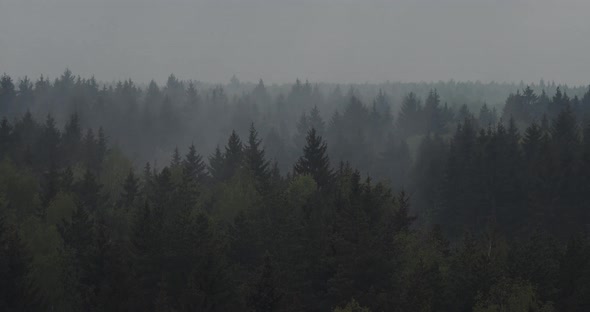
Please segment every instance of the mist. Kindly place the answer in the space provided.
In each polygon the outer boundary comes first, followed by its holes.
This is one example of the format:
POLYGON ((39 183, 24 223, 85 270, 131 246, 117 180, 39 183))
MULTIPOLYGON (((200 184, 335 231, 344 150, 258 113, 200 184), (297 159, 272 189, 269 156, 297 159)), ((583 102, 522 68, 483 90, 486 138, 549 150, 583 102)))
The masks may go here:
POLYGON ((574 85, 586 84, 590 65, 586 60, 589 48, 590 22, 586 16, 590 6, 587 1, 576 0, 554 1, 468 1, 464 0, 376 1, 340 1, 332 0, 310 1, 178 1, 130 0, 115 1, 33 0, 1 0, 0 5, 0 65, 5 72, 18 77, 46 75, 55 78, 67 67, 83 76, 94 76, 103 82, 130 78, 146 83, 153 79, 162 83, 171 72, 183 79, 192 79, 216 83, 225 82, 234 74, 243 81, 255 82, 262 77, 267 83, 286 83, 298 78, 318 82, 353 83, 395 81, 433 81, 454 79, 459 81, 536 82, 543 78, 574 85))
POLYGON ((0 311, 149 311, 344 312, 415 311, 532 312, 589 311, 590 301, 590 119, 589 4, 585 1, 494 1, 460 0, 374 1, 324 0, 310 1, 0 0, 0 311))

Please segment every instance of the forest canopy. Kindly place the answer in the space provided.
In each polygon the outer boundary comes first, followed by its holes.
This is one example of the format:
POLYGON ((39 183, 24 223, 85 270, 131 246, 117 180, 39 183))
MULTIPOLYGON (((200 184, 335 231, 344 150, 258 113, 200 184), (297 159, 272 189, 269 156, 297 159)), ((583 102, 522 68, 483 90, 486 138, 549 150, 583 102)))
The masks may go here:
POLYGON ((590 306, 590 88, 541 83, 528 85, 468 82, 362 84, 346 86, 297 80, 291 85, 244 84, 234 77, 228 85, 212 85, 170 77, 165 84, 137 84, 131 80, 106 84, 65 71, 58 79, 0 77, 0 309, 7 311, 526 311, 586 311, 590 306))

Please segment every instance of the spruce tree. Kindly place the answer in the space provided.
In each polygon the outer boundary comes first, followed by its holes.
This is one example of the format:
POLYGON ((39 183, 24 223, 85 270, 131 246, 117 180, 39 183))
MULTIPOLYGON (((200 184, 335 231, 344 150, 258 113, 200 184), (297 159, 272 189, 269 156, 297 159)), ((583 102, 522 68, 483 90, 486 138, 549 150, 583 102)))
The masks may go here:
POLYGON ((69 119, 66 123, 63 136, 63 143, 65 159, 65 162, 68 166, 73 164, 80 159, 82 135, 79 120, 78 113, 73 113, 75 114, 70 115, 69 119))
POLYGON ((31 258, 27 254, 24 243, 21 240, 16 229, 6 226, 4 218, 0 216, 0 310, 5 311, 44 311, 42 299, 37 289, 30 279, 31 268, 31 258))
POLYGON ((225 175, 224 170, 225 172, 224 164, 225 162, 224 157, 220 149, 217 145, 215 151, 213 155, 209 156, 209 163, 208 170, 213 179, 218 182, 223 180, 225 175))
POLYGON ((183 177, 183 181, 186 183, 190 182, 193 183, 199 183, 204 181, 207 177, 206 166, 202 158, 202 156, 197 153, 195 147, 192 143, 182 163, 183 177))
POLYGON ((179 166, 181 162, 181 158, 180 153, 178 147, 175 147, 170 164, 171 168, 175 168, 179 166))
POLYGON ((250 309, 249 311, 258 312, 272 312, 280 310, 280 302, 283 295, 277 286, 275 267, 272 261, 271 256, 267 253, 264 257, 264 262, 257 277, 252 286, 247 302, 250 309))
POLYGON ((244 158, 247 168, 251 170, 257 180, 262 183, 266 182, 269 176, 269 162, 265 158, 265 152, 261 145, 261 142, 258 138, 258 133, 255 128, 253 122, 250 127, 249 134, 248 143, 244 149, 244 158))
POLYGON ((421 123, 420 117, 422 109, 420 102, 415 93, 411 92, 405 96, 402 101, 402 106, 398 114, 397 122, 397 126, 398 130, 402 132, 406 136, 410 136, 416 134, 419 130, 419 126, 421 123))
POLYGON ((307 174, 313 177, 319 188, 327 188, 331 182, 332 176, 332 170, 330 167, 329 158, 326 152, 327 148, 327 144, 323 141, 321 137, 317 135, 315 129, 313 128, 308 131, 306 139, 306 145, 303 149, 304 154, 300 157, 294 166, 294 173, 298 175, 303 175, 307 174))
POLYGON ((12 136, 11 138, 12 131, 12 127, 6 118, 5 116, 1 121, 0 126, 0 160, 9 155, 9 151, 11 150, 12 146, 12 136))
POLYGON ((241 141, 239 137, 235 131, 232 131, 227 144, 225 148, 224 159, 224 179, 228 179, 234 176, 237 171, 240 167, 242 163, 243 155, 243 146, 241 141))
POLYGON ((122 197, 123 205, 128 209, 132 207, 136 197, 137 197, 139 190, 138 181, 135 177, 133 170, 130 170, 127 176, 123 185, 123 190, 122 197))

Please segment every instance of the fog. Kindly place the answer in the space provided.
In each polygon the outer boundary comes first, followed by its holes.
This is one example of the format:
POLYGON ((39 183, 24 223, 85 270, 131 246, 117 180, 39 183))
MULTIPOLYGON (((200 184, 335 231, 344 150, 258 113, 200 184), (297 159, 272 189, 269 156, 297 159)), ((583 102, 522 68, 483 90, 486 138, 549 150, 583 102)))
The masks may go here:
POLYGON ((590 61, 590 2, 569 0, 412 0, 282 0, 205 1, 139 0, 0 0, 0 311, 245 311, 249 312, 506 311, 549 312, 590 310, 590 61))
POLYGON ((0 0, 0 70, 16 77, 47 75, 57 77, 66 67, 83 76, 95 75, 98 80, 109 81, 131 78, 139 82, 164 81, 171 72, 183 79, 193 79, 210 82, 227 82, 234 73, 241 81, 256 81, 261 78, 270 83, 292 82, 296 78, 336 83, 398 81, 472 80, 510 82, 537 82, 543 78, 570 84, 586 84, 590 65, 586 58, 590 43, 589 2, 578 0, 550 1, 543 0, 493 1, 441 0, 401 1, 272 1, 254 0, 246 1, 64 0, 0 0))

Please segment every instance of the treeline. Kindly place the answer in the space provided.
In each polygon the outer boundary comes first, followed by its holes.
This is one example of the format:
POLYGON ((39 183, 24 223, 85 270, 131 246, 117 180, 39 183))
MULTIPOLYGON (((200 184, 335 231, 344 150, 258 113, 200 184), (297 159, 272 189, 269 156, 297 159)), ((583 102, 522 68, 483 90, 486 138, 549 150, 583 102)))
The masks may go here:
MULTIPOLYGON (((547 117, 531 124, 520 136, 516 117, 507 123, 486 123, 469 112, 454 130, 436 125, 432 118, 444 118, 445 106, 438 106, 436 91, 430 92, 424 106, 416 105, 417 118, 430 118, 418 132, 425 133, 413 166, 385 157, 384 170, 399 166, 413 177, 407 191, 393 191, 388 184, 372 180, 349 164, 331 158, 332 143, 320 137, 322 126, 316 109, 301 119, 301 149, 286 174, 282 174, 277 161, 271 161, 253 122, 243 141, 236 131, 210 155, 203 156, 193 144, 185 151, 171 149, 170 162, 158 169, 150 162, 138 171, 116 146, 111 145, 101 128, 84 130, 76 114, 69 116, 62 131, 50 116, 40 123, 29 112, 11 122, 5 118, 0 125, 0 206, 2 218, 0 230, 0 307, 6 311, 359 311, 586 311, 590 304, 590 240, 586 232, 589 219, 587 204, 588 130, 583 131, 571 100, 564 102, 555 118, 547 117)), ((354 98, 341 116, 342 131, 373 131, 367 108, 354 98)), ((358 162, 367 161, 357 156, 374 145, 342 148, 342 156, 358 162)), ((525 103, 525 110, 534 109, 539 102, 525 103)))
POLYGON ((297 80, 294 84, 272 85, 242 83, 235 79, 223 86, 190 81, 181 81, 171 74, 164 86, 153 82, 139 86, 130 80, 105 84, 76 76, 67 70, 61 76, 53 80, 41 77, 35 81, 25 78, 16 80, 5 74, 0 79, 0 118, 5 117, 12 123, 29 111, 37 119, 42 120, 51 113, 58 127, 63 127, 73 113, 77 114, 81 127, 97 129, 102 126, 105 135, 138 166, 150 160, 156 167, 167 162, 174 147, 193 145, 202 153, 211 154, 217 146, 223 146, 226 137, 234 130, 242 137, 247 136, 251 121, 256 124, 269 159, 276 160, 282 173, 286 175, 297 158, 307 132, 312 126, 330 143, 328 153, 334 161, 349 161, 353 166, 379 180, 389 179, 397 189, 411 182, 404 169, 414 157, 422 135, 435 133, 448 137, 465 117, 474 114, 483 126, 502 120, 505 125, 512 116, 522 132, 535 117, 539 122, 543 113, 552 111, 551 120, 561 109, 563 102, 550 106, 552 94, 561 94, 579 117, 577 108, 585 112, 590 105, 587 88, 560 86, 543 82, 526 88, 522 85, 445 82, 429 84, 393 83, 340 86, 322 83, 314 84, 297 80), (519 87, 525 91, 513 94, 519 87))

